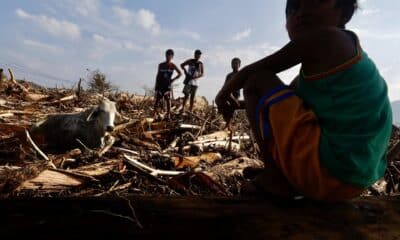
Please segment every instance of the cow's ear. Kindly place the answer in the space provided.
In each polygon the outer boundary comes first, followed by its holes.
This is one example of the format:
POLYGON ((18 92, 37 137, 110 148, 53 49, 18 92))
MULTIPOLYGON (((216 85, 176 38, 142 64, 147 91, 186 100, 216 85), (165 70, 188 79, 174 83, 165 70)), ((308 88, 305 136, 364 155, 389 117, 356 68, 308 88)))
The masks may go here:
POLYGON ((87 121, 91 121, 98 111, 98 107, 94 107, 94 109, 93 107, 86 120, 87 121))

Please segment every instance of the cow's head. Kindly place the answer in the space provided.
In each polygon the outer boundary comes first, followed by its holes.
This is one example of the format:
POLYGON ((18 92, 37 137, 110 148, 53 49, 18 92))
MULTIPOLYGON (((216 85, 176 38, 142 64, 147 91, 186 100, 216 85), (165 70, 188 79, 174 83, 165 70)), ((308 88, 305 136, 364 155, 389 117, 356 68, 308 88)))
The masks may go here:
POLYGON ((120 115, 117 110, 116 107, 116 103, 107 99, 108 98, 104 98, 100 103, 99 105, 92 109, 90 113, 87 118, 87 121, 96 121, 104 131, 109 132, 113 131, 114 129, 114 123, 115 117, 120 115))

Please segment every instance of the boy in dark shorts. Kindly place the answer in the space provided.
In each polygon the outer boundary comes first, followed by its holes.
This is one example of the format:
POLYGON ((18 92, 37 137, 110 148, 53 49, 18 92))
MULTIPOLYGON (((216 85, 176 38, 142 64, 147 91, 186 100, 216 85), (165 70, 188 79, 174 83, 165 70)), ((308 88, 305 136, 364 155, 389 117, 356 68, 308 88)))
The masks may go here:
POLYGON ((184 86, 183 91, 184 97, 183 101, 182 112, 184 112, 184 109, 188 99, 190 96, 190 106, 189 110, 192 111, 193 107, 194 100, 198 86, 198 79, 204 76, 204 68, 203 63, 199 60, 202 54, 200 50, 196 50, 194 54, 194 58, 193 59, 189 59, 182 63, 181 66, 185 74, 184 86), (184 67, 188 66, 187 69, 184 67))
POLYGON ((171 83, 181 76, 181 72, 173 62, 172 64, 172 59, 174 55, 173 49, 168 49, 165 55, 166 57, 166 61, 159 64, 158 66, 158 70, 156 78, 155 94, 154 114, 156 118, 158 114, 158 107, 160 100, 164 99, 166 103, 167 107, 167 118, 170 118, 170 109, 171 107, 170 98, 172 90, 171 83), (172 76, 175 70, 177 74, 173 79, 172 76))
POLYGON ((381 76, 375 64, 361 47, 359 40, 355 33, 345 29, 345 25, 352 17, 357 5, 357 0, 287 0, 286 13, 286 26, 290 40, 288 44, 273 54, 245 67, 223 86, 215 99, 221 114, 229 116, 238 106, 229 97, 233 91, 243 88, 247 114, 261 151, 261 155, 265 163, 265 170, 244 187, 247 192, 267 192, 284 196, 304 195, 309 198, 324 201, 341 201, 355 197, 384 175, 386 167, 386 152, 391 134, 392 122, 392 115, 386 82, 381 76), (275 74, 301 63, 300 75, 288 87, 275 74))

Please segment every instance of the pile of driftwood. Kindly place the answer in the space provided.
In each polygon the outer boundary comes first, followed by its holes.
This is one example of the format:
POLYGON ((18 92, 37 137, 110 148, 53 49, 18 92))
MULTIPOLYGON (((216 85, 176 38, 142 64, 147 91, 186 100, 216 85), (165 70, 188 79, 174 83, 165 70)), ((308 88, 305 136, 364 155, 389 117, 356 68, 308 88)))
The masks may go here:
MULTIPOLYGON (((44 88, 28 82, 16 81, 12 79, 12 80, 0 83, 0 197, 27 196, 33 197, 44 196, 93 196, 137 194, 150 195, 211 195, 230 196, 240 194, 241 185, 245 179, 242 172, 246 167, 263 168, 263 163, 258 160, 257 147, 252 136, 244 112, 237 112, 231 129, 225 129, 225 123, 214 106, 210 106, 204 98, 197 98, 193 113, 180 114, 181 103, 178 99, 172 102, 172 118, 167 120, 162 115, 153 119, 153 97, 139 96, 123 93, 106 94, 107 98, 117 103, 117 108, 122 116, 115 125, 114 130, 105 137, 105 145, 100 148, 90 148, 84 145, 80 147, 61 152, 43 149, 30 137, 29 128, 50 114, 80 112, 98 103, 104 96, 82 90, 80 86, 75 89, 54 89, 44 88)), ((368 195, 387 195, 399 193, 400 179, 400 131, 394 127, 393 136, 389 152, 389 167, 384 179, 379 181, 364 194, 368 195)))

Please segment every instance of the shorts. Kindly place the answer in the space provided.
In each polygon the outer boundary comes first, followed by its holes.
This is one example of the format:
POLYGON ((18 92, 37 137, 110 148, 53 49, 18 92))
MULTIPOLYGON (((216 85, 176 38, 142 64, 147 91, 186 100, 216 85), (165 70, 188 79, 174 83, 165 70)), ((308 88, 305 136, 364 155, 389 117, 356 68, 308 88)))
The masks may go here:
POLYGON ((160 99, 164 97, 165 98, 169 98, 171 93, 171 89, 170 86, 160 86, 162 87, 157 87, 155 90, 155 94, 157 99, 160 99))
POLYGON ((186 97, 190 95, 190 96, 194 98, 198 87, 199 86, 195 86, 187 84, 187 85, 184 86, 183 91, 182 91, 185 96, 186 97))
MULTIPOLYGON (((286 86, 280 86, 261 98, 257 107, 256 114, 259 130, 263 139, 267 144, 267 151, 271 156, 276 166, 286 178, 295 190, 307 197, 317 200, 339 201, 355 197, 362 193, 363 189, 345 184, 329 174, 325 168, 321 165, 319 150, 319 144, 321 132, 317 117, 313 111, 305 106, 301 98, 295 95, 294 91, 286 86)), ((268 161, 265 166, 268 167, 268 161)))

